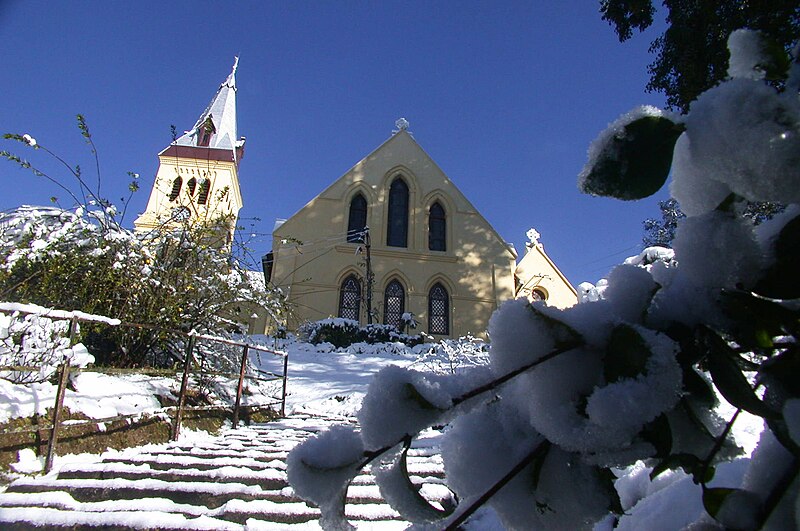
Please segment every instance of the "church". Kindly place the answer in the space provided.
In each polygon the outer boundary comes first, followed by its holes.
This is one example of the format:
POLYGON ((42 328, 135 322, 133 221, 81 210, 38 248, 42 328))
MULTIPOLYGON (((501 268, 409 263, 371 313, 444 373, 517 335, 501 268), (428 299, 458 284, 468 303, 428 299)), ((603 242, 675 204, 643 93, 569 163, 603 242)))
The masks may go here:
MULTIPOLYGON (((291 308, 285 326, 291 332, 306 322, 338 316, 364 323, 394 324, 403 329, 412 319, 417 328, 408 333, 424 333, 437 338, 484 335, 491 315, 502 302, 520 295, 562 308, 577 303, 577 292, 534 239, 518 266, 516 249, 499 235, 413 137, 404 118, 399 120, 392 135, 288 219, 276 221, 272 236, 272 249, 264 258, 264 277, 270 285, 282 290, 291 308)), ((219 219, 227 246, 231 241, 242 202, 238 173, 246 139, 237 134, 235 65, 196 124, 159 154, 159 167, 146 211, 134 222, 138 232, 152 231, 176 221, 191 219, 219 219)))

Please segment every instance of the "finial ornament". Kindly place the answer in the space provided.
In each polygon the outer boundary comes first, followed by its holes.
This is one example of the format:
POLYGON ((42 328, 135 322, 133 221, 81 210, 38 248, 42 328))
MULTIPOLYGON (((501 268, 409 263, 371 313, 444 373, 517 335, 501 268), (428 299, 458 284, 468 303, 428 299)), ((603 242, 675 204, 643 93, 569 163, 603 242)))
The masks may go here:
POLYGON ((530 246, 535 246, 540 245, 539 239, 541 235, 535 228, 531 228, 525 233, 529 240, 527 243, 530 246))
POLYGON ((401 131, 407 130, 408 129, 410 124, 409 123, 405 118, 402 117, 395 121, 396 130, 393 131, 395 134, 401 131))

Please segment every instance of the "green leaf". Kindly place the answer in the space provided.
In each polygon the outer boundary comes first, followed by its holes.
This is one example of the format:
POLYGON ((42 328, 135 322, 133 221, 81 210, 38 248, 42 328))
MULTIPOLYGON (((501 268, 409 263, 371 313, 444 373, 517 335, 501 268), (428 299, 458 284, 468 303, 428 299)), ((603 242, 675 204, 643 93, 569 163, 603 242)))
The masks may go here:
POLYGON ((753 290, 760 295, 778 299, 789 299, 800 298, 800 276, 795 273, 800 270, 800 216, 797 216, 787 223, 780 232, 775 240, 773 247, 773 254, 775 261, 765 270, 764 274, 753 290))
POLYGON ((650 479, 652 480, 664 471, 679 468, 683 469, 686 473, 695 476, 703 466, 702 461, 696 455, 685 453, 677 453, 669 456, 659 462, 653 469, 650 474, 650 479))
POLYGON ((715 385, 728 402, 736 407, 765 418, 774 418, 778 416, 777 412, 760 400, 745 377, 735 360, 738 356, 715 332, 703 327, 700 331, 700 339, 707 348, 707 356, 708 370, 715 385))
POLYGON ((656 448, 656 452, 655 457, 665 457, 669 455, 672 450, 672 433, 667 416, 662 414, 652 421, 644 426, 640 433, 642 439, 651 444, 656 448))
POLYGON ((703 491, 702 498, 704 507, 707 513, 715 519, 724 502, 727 497, 740 489, 728 488, 705 488, 703 491))
POLYGON ((636 329, 626 324, 622 324, 615 327, 608 342, 604 359, 604 375, 607 382, 612 383, 624 378, 634 378, 645 373, 647 361, 652 354, 647 343, 641 336, 636 329))
POLYGON ((779 303, 746 292, 725 290, 720 294, 720 303, 725 313, 734 323, 730 331, 737 342, 746 347, 759 348, 769 348, 773 346, 772 337, 787 334, 796 336, 800 334, 800 312, 785 307, 779 303))
POLYGON ((583 175, 582 190, 593 195, 606 196, 624 200, 636 200, 651 196, 664 185, 670 171, 675 142, 686 127, 664 116, 644 116, 625 125, 622 132, 609 138, 599 155, 587 173, 583 175))
POLYGON ((692 367, 687 367, 682 371, 683 379, 684 389, 692 399, 708 407, 713 407, 717 400, 714 391, 708 382, 692 367))

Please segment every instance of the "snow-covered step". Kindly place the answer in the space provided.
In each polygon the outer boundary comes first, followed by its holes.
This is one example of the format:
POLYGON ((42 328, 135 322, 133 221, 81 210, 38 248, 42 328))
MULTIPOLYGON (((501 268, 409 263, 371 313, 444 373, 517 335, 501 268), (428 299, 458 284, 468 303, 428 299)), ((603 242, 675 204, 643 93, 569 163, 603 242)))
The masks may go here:
POLYGON ((273 490, 281 489, 286 486, 286 473, 279 469, 273 468, 261 470, 254 470, 250 468, 229 466, 205 470, 193 468, 176 468, 162 469, 154 468, 147 464, 142 464, 118 462, 88 463, 79 466, 65 466, 58 473, 59 480, 68 479, 107 479, 118 478, 134 480, 151 478, 174 482, 198 480, 212 482, 233 482, 248 485, 259 485, 262 489, 273 490))
MULTIPOLYGON (((0 496, 0 529, 79 529, 97 527, 108 529, 156 528, 161 529, 318 529, 319 510, 296 497, 293 490, 286 482, 285 460, 291 448, 334 423, 343 423, 343 419, 323 419, 312 417, 294 417, 266 424, 231 430, 214 439, 153 445, 106 454, 96 462, 65 464, 58 471, 42 477, 17 479, 0 496)), ((366 469, 355 478, 349 490, 346 515, 359 529, 389 531, 406 527, 400 516, 383 501, 373 476, 366 469)), ((443 483, 444 471, 434 434, 416 441, 408 456, 408 466, 413 482, 423 484, 422 495, 433 501, 446 499, 449 493, 443 483)))

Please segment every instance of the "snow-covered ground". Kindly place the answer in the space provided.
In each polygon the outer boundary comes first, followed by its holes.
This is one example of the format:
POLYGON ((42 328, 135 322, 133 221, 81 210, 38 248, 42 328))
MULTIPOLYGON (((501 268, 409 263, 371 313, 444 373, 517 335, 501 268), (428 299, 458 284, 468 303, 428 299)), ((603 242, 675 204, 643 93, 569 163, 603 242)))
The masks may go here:
MULTIPOLYGON (((251 340, 289 353, 286 414, 301 413, 325 416, 355 416, 372 378, 381 368, 391 365, 434 371, 488 363, 488 355, 473 347, 469 354, 456 356, 451 349, 443 349, 441 345, 431 353, 433 345, 421 345, 412 349, 400 344, 357 344, 345 349, 337 349, 328 344, 315 345, 293 340, 275 340, 262 336, 254 336, 251 340)), ((88 372, 71 374, 72 384, 65 394, 64 407, 94 419, 110 418, 118 415, 157 414, 161 408, 157 396, 175 398, 180 382, 174 378, 133 375, 111 375, 88 372)), ((41 415, 54 406, 57 387, 48 381, 23 385, 0 379, 0 423, 13 418, 41 415)), ((242 398, 244 405, 264 403, 279 392, 279 382, 258 385, 250 381, 249 390, 242 398)), ((249 356, 254 368, 275 373, 281 373, 282 358, 253 350, 249 356)), ((26 460, 14 468, 29 472, 41 467, 29 461, 33 452, 23 452, 20 456, 26 460)), ((235 390, 235 381, 220 383, 218 388, 230 396, 235 390)), ((59 461, 73 458, 65 455, 59 461)))
MULTIPOLYGON (((439 372, 488 363, 488 353, 472 348, 468 355, 457 355, 452 346, 431 352, 431 345, 410 349, 399 344, 357 345, 344 349, 336 349, 326 344, 317 346, 292 340, 275 342, 268 338, 257 338, 287 352, 289 356, 286 412, 292 415, 348 418, 355 416, 373 376, 384 367, 393 365, 431 372, 439 372)), ((178 382, 169 379, 138 376, 115 376, 87 373, 74 374, 73 387, 67 393, 65 403, 72 411, 80 411, 92 418, 103 418, 119 414, 154 413, 160 406, 155 395, 170 395, 176 392, 178 382)), ((689 523, 702 512, 702 507, 690 477, 679 471, 662 473, 652 482, 648 477, 650 469, 640 464, 620 472, 617 487, 623 502, 632 513, 645 510, 651 515, 658 515, 676 504, 686 506, 681 500, 693 500, 692 508, 685 516, 689 523)), ((0 379, 0 420, 41 413, 54 403, 56 388, 48 382, 29 385, 16 385, 0 379)), ((761 428, 760 419, 750 417, 736 422, 736 441, 750 454, 756 445, 761 428)), ((41 472, 42 460, 29 450, 19 452, 19 461, 12 466, 20 475, 41 472)), ((721 485, 734 484, 744 469, 744 463, 736 462, 721 467, 718 481, 721 485)), ((56 470, 96 461, 99 457, 91 455, 58 456, 55 463, 56 470)), ((469 529, 501 529, 491 510, 477 514, 469 529)), ((251 355, 251 361, 264 370, 276 371, 281 359, 261 353, 251 355)), ((183 430, 180 442, 200 446, 212 438, 207 434, 183 430)), ((256 392, 245 397, 254 401, 263 399, 263 394, 256 392)), ((734 411, 723 407, 720 412, 726 419, 734 411)), ((654 528, 669 529, 658 525, 658 518, 654 516, 654 528)), ((674 521, 674 513, 672 519, 661 516, 661 523, 674 521)), ((606 529, 601 522, 597 529, 606 529)))

